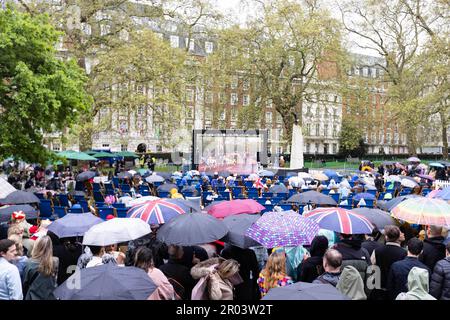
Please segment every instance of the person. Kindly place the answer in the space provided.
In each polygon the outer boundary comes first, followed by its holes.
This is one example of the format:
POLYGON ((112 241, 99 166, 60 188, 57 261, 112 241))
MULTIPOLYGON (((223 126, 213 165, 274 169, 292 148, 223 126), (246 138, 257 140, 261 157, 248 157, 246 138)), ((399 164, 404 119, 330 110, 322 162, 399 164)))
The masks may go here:
POLYGON ((181 299, 186 300, 190 298, 192 290, 196 283, 196 281, 192 277, 190 272, 190 268, 183 264, 184 250, 183 246, 178 246, 170 245, 168 248, 168 262, 160 266, 159 268, 165 275, 173 286, 176 293, 181 299))
POLYGON ((421 253, 423 249, 423 242, 417 238, 411 238, 407 244, 407 256, 403 260, 399 261, 393 263, 390 269, 386 282, 388 294, 389 299, 393 300, 402 292, 408 291, 407 288, 408 276, 410 271, 414 267, 422 268, 430 272, 428 267, 418 260, 418 257, 421 253))
POLYGON ((103 247, 99 246, 86 246, 84 250, 84 252, 78 259, 77 263, 77 267, 80 269, 87 268, 87 266, 91 261, 94 257, 95 254, 97 257, 89 266, 93 266, 100 265, 108 263, 112 263, 116 264, 117 263, 113 256, 109 254, 105 253, 105 251, 103 247), (98 257, 102 257, 99 260, 98 257))
POLYGON ((4 239, 0 241, 0 300, 22 300, 23 298, 21 278, 17 267, 13 263, 16 258, 17 251, 15 242, 8 239, 4 239))
POLYGON ((328 249, 325 253, 323 257, 323 268, 325 272, 314 280, 312 283, 323 284, 332 284, 335 288, 339 280, 341 274, 342 258, 342 254, 338 251, 334 249, 328 249))
POLYGON ((226 260, 222 258, 211 258, 195 265, 191 270, 191 274, 194 279, 198 279, 206 277, 208 289, 208 296, 209 300, 234 300, 234 285, 243 282, 239 275, 239 263, 232 259, 226 260))
POLYGON ((167 246, 156 238, 157 232, 159 225, 153 223, 150 227, 152 232, 140 238, 133 240, 128 243, 125 260, 125 266, 134 266, 134 261, 135 255, 138 249, 143 246, 150 248, 152 250, 153 262, 156 268, 158 268, 164 264, 164 259, 167 259, 167 246))
POLYGON ((59 259, 57 282, 58 286, 59 285, 66 281, 75 270, 71 270, 73 266, 76 266, 78 259, 82 253, 82 246, 76 240, 76 238, 66 238, 60 239, 52 232, 48 230, 47 235, 51 238, 53 246, 53 255, 59 259))
POLYGON ((363 281, 365 281, 367 268, 371 263, 369 254, 366 249, 362 247, 362 239, 357 235, 348 235, 340 233, 339 236, 340 242, 337 243, 332 247, 341 253, 343 262, 342 263, 343 266, 352 265, 359 271, 363 281))
POLYGON ((372 256, 373 251, 378 248, 382 247, 384 245, 380 242, 379 242, 381 235, 382 235, 380 231, 375 227, 370 235, 365 235, 365 241, 362 242, 361 246, 367 250, 370 256, 371 254, 372 256))
POLYGON ((279 167, 281 167, 281 168, 285 166, 285 160, 283 156, 280 156, 279 159, 279 167))
POLYGON ((431 276, 430 293, 432 295, 437 299, 442 300, 450 300, 450 242, 446 246, 446 258, 439 261, 436 265, 431 276))
POLYGON ((23 278, 23 273, 28 257, 24 255, 24 249, 22 243, 22 237, 16 234, 13 234, 8 237, 8 239, 14 241, 16 246, 16 258, 11 262, 18 268, 21 279, 23 278))
POLYGON ((235 300, 258 300, 260 296, 257 283, 257 277, 256 277, 259 273, 259 267, 256 255, 254 251, 250 249, 245 249, 237 247, 232 245, 226 244, 224 248, 221 252, 221 256, 226 259, 234 259, 240 264, 239 273, 243 281, 242 283, 234 286, 235 300))
POLYGON ((163 272, 156 268, 153 263, 153 258, 152 249, 145 247, 141 247, 137 250, 134 263, 134 266, 143 269, 147 273, 150 278, 155 284, 158 288, 149 296, 148 300, 174 300, 174 289, 163 272))
POLYGON ((92 254, 92 258, 90 260, 86 265, 86 268, 95 267, 95 266, 104 265, 103 260, 102 258, 104 254, 106 254, 105 248, 101 246, 89 246, 89 248, 92 254))
POLYGON ((303 260, 303 262, 299 265, 298 270, 298 280, 302 282, 307 282, 311 283, 319 276, 324 272, 323 267, 323 257, 325 253, 328 248, 328 241, 327 237, 318 235, 311 241, 311 246, 309 250, 310 256, 303 260))
POLYGON ((368 300, 364 290, 364 284, 362 279, 357 269, 349 265, 344 268, 340 276, 336 287, 340 292, 353 300, 368 300))
POLYGON ((183 195, 180 194, 176 188, 172 188, 170 191, 171 198, 174 199, 184 199, 183 195))
POLYGON ((396 300, 437 300, 433 296, 429 294, 429 274, 427 270, 417 267, 413 267, 408 275, 408 292, 403 292, 399 294, 396 298, 396 300))
POLYGON ((284 252, 278 251, 274 251, 269 257, 266 265, 264 269, 260 272, 259 277, 257 281, 260 291, 262 297, 264 297, 272 288, 285 286, 293 283, 291 279, 287 276, 286 263, 286 256, 284 252))
POLYGON ((55 300, 53 292, 57 285, 56 279, 58 272, 57 268, 59 263, 58 258, 53 257, 53 251, 52 242, 49 236, 45 235, 37 240, 33 248, 31 259, 28 260, 24 270, 23 289, 25 300, 55 300))
POLYGON ((385 231, 386 244, 374 250, 371 257, 371 261, 373 265, 377 265, 380 269, 380 282, 381 288, 375 288, 371 293, 371 299, 378 300, 388 300, 387 284, 387 280, 391 266, 395 262, 403 260, 407 256, 407 252, 400 246, 401 232, 397 226, 391 225, 386 225, 384 229, 385 231))
POLYGON ((422 254, 419 256, 419 260, 425 264, 430 270, 434 270, 434 268, 437 262, 445 258, 445 251, 446 249, 444 243, 443 243, 445 239, 442 235, 442 227, 434 226, 432 225, 427 228, 427 237, 424 241, 424 246, 422 254))

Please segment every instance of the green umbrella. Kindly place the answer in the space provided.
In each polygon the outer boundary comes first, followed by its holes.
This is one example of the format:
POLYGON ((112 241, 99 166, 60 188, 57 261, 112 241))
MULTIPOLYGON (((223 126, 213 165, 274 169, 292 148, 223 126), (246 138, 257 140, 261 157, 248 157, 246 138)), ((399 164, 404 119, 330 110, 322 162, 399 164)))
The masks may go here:
POLYGON ((78 152, 71 150, 64 150, 66 151, 62 151, 56 154, 59 156, 64 157, 66 157, 72 155, 78 152))
POLYGON ((98 151, 90 150, 88 151, 86 151, 84 152, 90 155, 96 154, 98 151))
POLYGON ((88 161, 97 161, 97 159, 83 152, 76 152, 72 151, 74 152, 63 154, 59 153, 58 155, 66 158, 67 159, 73 160, 88 161))
POLYGON ((116 152, 115 155, 122 157, 130 157, 136 158, 140 157, 138 156, 133 152, 126 151, 122 151, 120 152, 116 152))
POLYGON ((116 157, 116 155, 111 153, 105 152, 99 152, 94 154, 93 153, 92 157, 99 158, 112 158, 116 157))

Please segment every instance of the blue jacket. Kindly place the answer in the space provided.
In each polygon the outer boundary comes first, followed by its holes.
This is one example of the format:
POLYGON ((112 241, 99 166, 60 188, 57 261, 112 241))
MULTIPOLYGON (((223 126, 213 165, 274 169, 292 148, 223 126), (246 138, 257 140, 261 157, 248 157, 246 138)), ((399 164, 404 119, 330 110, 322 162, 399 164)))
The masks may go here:
POLYGON ((408 292, 407 284, 408 282, 408 276, 411 269, 415 267, 426 269, 431 277, 431 273, 429 268, 424 264, 420 262, 418 258, 408 256, 401 260, 396 262, 391 265, 390 271, 388 275, 387 284, 387 288, 390 299, 395 300, 398 294, 402 292, 408 292))

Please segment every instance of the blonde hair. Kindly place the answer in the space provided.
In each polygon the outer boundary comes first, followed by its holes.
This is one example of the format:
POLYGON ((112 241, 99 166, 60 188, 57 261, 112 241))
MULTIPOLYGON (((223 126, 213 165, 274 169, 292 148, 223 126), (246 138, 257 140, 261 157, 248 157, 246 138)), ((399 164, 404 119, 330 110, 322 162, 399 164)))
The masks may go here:
POLYGON ((8 234, 8 238, 13 235, 18 235, 22 240, 23 236, 23 233, 25 230, 23 226, 17 223, 16 223, 9 225, 7 236, 8 234), (22 230, 22 232, 19 231, 22 230))
POLYGON ((276 252, 278 251, 272 253, 269 257, 265 267, 261 272, 264 277, 264 282, 266 283, 266 287, 269 289, 277 286, 277 282, 287 276, 286 267, 286 257, 284 252, 276 252))
POLYGON ((49 236, 45 235, 38 239, 34 245, 32 252, 32 259, 39 261, 39 272, 44 275, 48 276, 52 275, 53 271, 53 247, 51 239, 49 236))
POLYGON ((15 242, 17 253, 17 255, 22 256, 23 256, 23 249, 22 238, 20 235, 16 234, 12 234, 8 236, 8 239, 15 242))
POLYGON ((231 259, 223 261, 218 267, 217 271, 221 278, 226 279, 231 277, 239 271, 239 267, 240 267, 239 263, 235 260, 231 259))

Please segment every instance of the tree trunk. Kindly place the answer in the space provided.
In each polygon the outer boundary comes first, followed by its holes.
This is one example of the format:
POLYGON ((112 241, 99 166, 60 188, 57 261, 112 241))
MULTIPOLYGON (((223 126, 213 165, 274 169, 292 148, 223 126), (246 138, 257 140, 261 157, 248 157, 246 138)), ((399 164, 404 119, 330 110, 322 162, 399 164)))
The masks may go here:
POLYGON ((443 147, 442 151, 443 153, 443 158, 444 160, 448 160, 448 155, 449 149, 448 149, 447 130, 446 115, 441 112, 440 114, 442 130, 442 135, 443 147))
POLYGON ((416 132, 417 132, 415 127, 408 127, 406 134, 407 134, 407 138, 408 150, 410 156, 417 156, 417 141, 416 132))

